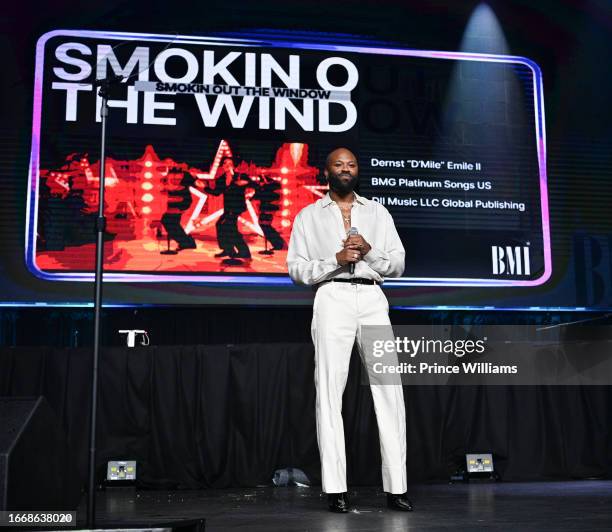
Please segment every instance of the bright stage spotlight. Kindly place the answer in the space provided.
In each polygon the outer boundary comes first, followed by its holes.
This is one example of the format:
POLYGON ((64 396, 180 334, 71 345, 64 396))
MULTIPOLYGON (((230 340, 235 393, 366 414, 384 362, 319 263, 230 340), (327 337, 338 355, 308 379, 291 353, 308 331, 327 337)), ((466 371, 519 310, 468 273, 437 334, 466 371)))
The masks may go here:
POLYGON ((490 53, 506 55, 509 53, 509 47, 500 23, 492 9, 485 3, 480 3, 474 10, 470 17, 463 36, 460 48, 461 52, 490 53))
POLYGON ((462 151, 463 147, 478 144, 485 146, 488 152, 494 152, 498 161, 512 160, 511 147, 525 138, 524 131, 527 126, 525 107, 531 103, 526 100, 528 91, 522 88, 519 71, 505 61, 499 62, 491 59, 492 55, 510 55, 510 50, 500 23, 492 9, 483 2, 475 8, 468 21, 461 41, 460 52, 484 54, 482 60, 478 57, 468 60, 456 62, 446 88, 441 135, 436 147, 436 155, 442 159, 462 151), (483 137, 483 125, 487 126, 487 135, 483 137))

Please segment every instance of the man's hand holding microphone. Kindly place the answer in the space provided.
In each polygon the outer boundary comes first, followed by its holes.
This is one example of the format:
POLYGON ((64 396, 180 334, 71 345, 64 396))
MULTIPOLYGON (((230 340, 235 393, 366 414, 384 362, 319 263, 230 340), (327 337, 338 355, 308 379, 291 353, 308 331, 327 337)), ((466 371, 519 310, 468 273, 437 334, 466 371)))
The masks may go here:
POLYGON ((355 263, 360 260, 370 251, 371 247, 362 236, 358 234, 357 228, 351 227, 346 239, 343 240, 343 249, 336 254, 336 261, 342 266, 350 265, 350 273, 354 274, 355 263))

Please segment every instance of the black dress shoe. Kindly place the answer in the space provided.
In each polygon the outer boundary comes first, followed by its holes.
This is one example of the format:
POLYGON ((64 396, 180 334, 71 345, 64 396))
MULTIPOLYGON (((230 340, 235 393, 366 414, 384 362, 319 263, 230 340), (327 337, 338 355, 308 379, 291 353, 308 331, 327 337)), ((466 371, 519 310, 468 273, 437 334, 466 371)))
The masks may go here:
POLYGON ((349 502, 348 497, 346 492, 342 493, 334 493, 328 494, 328 507, 331 512, 342 513, 347 513, 349 510, 349 502))
POLYGON ((407 498, 406 494, 393 494, 387 493, 387 506, 392 509, 400 511, 413 511, 413 506, 411 501, 407 498))

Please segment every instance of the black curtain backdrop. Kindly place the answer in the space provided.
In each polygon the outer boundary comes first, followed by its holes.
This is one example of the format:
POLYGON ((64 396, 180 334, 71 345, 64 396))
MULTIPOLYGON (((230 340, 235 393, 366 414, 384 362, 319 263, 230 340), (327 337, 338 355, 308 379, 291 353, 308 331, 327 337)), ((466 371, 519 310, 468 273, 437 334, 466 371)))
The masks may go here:
MULTIPOLYGON (((313 350, 309 343, 171 346, 134 348, 116 347, 102 349, 100 373, 98 464, 101 474, 108 459, 137 459, 141 487, 191 488, 269 485, 275 469, 293 466, 303 469, 315 483, 320 481, 319 463, 314 415, 313 350)), ((461 464, 466 451, 493 451, 498 471, 504 480, 559 478, 611 477, 612 469, 612 387, 490 387, 405 387, 408 445, 408 477, 410 481, 445 480, 461 464)), ((91 349, 83 348, 7 347, 0 349, 0 396, 45 396, 56 411, 69 438, 82 476, 86 479, 88 414, 91 349)), ((381 483, 379 444, 370 390, 360 384, 361 366, 354 352, 343 407, 350 485, 373 485, 381 483)))

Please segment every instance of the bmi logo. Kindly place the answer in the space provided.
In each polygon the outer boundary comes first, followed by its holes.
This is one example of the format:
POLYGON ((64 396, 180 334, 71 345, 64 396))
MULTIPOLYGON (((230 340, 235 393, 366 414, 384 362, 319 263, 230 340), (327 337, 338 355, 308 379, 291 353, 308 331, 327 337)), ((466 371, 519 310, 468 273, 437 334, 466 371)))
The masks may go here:
POLYGON ((492 258, 492 267, 494 275, 530 275, 530 261, 529 246, 491 246, 492 258))

